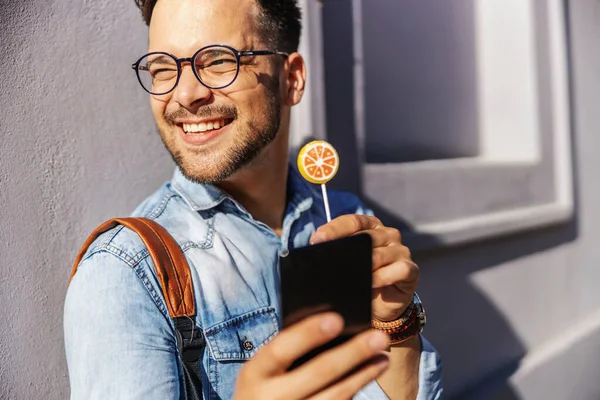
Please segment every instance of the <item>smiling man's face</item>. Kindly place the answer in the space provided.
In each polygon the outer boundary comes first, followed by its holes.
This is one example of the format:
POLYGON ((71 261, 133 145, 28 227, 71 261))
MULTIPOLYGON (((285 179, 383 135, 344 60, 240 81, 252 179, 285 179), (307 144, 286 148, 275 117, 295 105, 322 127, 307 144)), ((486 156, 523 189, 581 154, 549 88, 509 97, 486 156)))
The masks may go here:
MULTIPOLYGON (((242 57, 239 75, 233 84, 223 89, 211 90, 201 84, 195 76, 189 63, 184 63, 177 87, 167 95, 151 96, 151 107, 163 142, 186 177, 199 183, 217 183, 226 179, 260 155, 261 151, 273 141, 280 128, 283 95, 280 90, 283 56, 242 57)), ((169 53, 179 58, 190 57, 199 49, 209 45, 224 44, 239 50, 280 50, 269 48, 259 25, 259 7, 254 0, 159 0, 154 9, 149 29, 149 52, 160 51, 169 53)))

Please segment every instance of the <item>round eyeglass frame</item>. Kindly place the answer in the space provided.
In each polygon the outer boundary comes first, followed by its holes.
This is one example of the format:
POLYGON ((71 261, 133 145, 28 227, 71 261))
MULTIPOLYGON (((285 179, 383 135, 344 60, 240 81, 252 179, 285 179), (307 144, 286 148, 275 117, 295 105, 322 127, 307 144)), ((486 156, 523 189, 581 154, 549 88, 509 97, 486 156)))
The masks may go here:
POLYGON ((156 96, 165 95, 173 91, 177 86, 181 76, 182 70, 182 64, 185 62, 190 62, 194 75, 201 84, 210 89, 216 90, 225 88, 233 84, 236 80, 240 71, 240 63, 241 57, 247 56, 280 55, 288 58, 289 53, 277 51, 265 50, 257 50, 239 51, 230 46, 221 44, 216 44, 203 47, 194 53, 192 57, 182 58, 178 58, 167 52, 154 52, 148 53, 139 58, 132 66, 135 71, 138 81, 144 90, 150 94, 156 96), (231 82, 225 85, 219 86, 212 86, 205 83, 201 78, 195 66, 195 59, 201 52, 212 48, 225 48, 232 52, 236 57, 236 72, 231 82), (141 79, 139 67, 141 62, 146 58, 150 56, 159 54, 169 56, 175 60, 177 67, 177 77, 172 89, 165 92, 156 93, 146 88, 141 79))

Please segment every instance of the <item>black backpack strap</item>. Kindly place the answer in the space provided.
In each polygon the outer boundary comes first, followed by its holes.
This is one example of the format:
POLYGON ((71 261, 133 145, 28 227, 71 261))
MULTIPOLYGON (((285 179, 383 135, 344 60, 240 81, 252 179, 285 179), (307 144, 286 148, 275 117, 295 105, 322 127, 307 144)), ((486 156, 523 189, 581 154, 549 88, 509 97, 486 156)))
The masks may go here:
POLYGON ((195 314, 195 302, 190 268, 178 244, 168 232, 160 225, 154 221, 144 218, 117 218, 106 222, 96 229, 88 238, 79 252, 71 274, 72 279, 87 249, 96 238, 103 233, 119 225, 123 225, 138 234, 146 247, 153 262, 167 306, 170 316, 174 323, 179 355, 184 374, 184 392, 181 398, 187 400, 203 400, 202 385, 201 360, 202 354, 205 347, 205 342, 202 330, 194 326, 193 318, 195 314))
POLYGON ((177 343, 184 375, 184 385, 185 392, 183 398, 187 400, 200 400, 203 398, 202 391, 202 382, 201 359, 205 346, 205 340, 202 330, 196 327, 191 319, 187 317, 179 317, 174 319, 177 343))

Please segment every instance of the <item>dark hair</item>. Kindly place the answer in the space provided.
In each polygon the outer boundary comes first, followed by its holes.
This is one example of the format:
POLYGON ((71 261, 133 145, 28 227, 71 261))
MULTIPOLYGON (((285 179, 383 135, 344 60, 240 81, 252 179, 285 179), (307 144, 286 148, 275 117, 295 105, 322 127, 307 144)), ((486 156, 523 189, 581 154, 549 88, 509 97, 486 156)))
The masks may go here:
MULTIPOLYGON (((274 50, 287 52, 290 53, 298 50, 301 31, 301 12, 298 4, 298 0, 255 0, 260 8, 259 23, 270 45, 275 46, 274 50)), ((134 0, 141 12, 144 20, 148 26, 149 25, 154 7, 156 4, 157 0, 134 0)))

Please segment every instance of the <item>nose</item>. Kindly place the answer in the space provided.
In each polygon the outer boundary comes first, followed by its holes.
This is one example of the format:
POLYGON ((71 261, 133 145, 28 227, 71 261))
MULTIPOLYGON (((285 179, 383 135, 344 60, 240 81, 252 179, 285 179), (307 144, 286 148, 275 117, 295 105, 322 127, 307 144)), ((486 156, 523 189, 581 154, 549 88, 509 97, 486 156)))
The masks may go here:
POLYGON ((177 102, 182 106, 189 109, 203 105, 212 97, 212 91, 201 83, 195 76, 191 66, 189 64, 185 65, 182 65, 182 69, 180 78, 176 88, 174 89, 173 100, 177 102))

